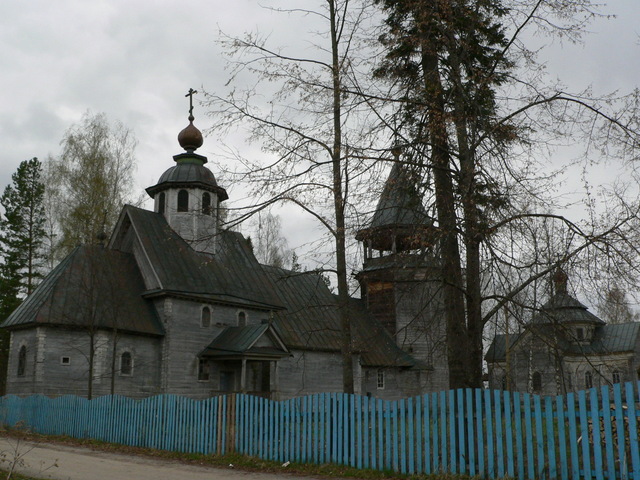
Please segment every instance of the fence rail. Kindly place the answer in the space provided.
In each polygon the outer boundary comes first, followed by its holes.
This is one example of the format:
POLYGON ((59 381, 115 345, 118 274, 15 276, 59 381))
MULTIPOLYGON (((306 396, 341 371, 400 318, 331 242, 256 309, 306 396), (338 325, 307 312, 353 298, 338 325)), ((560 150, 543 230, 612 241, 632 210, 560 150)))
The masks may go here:
POLYGON ((482 476, 487 478, 550 479, 640 479, 639 417, 640 385, 636 382, 605 387, 554 397, 476 389, 454 390, 394 401, 337 393, 318 394, 279 402, 248 395, 227 395, 199 401, 172 395, 164 395, 138 400, 117 396, 106 396, 91 400, 70 396, 54 398, 35 396, 23 398, 8 396, 0 398, 0 422, 8 426, 22 426, 38 433, 96 439, 129 445, 192 453, 223 454, 233 451, 279 462, 338 463, 356 467, 412 473, 431 473, 448 472, 482 476))

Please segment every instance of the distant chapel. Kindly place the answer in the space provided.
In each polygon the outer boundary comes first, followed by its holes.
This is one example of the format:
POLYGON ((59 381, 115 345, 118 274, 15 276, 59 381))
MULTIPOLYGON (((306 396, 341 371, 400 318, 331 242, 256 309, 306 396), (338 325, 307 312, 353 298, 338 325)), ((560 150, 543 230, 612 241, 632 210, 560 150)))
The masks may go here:
MULTIPOLYGON (((341 391, 340 324, 336 298, 318 276, 259 264, 243 235, 221 228, 220 206, 229 196, 206 165, 207 158, 195 152, 204 142, 190 115, 188 125, 177 137, 184 152, 174 156, 175 165, 162 174, 157 184, 145 189, 155 203, 152 211, 125 205, 107 244, 76 247, 3 324, 11 333, 7 393, 21 395, 34 394, 96 396, 114 393, 134 397, 168 393, 200 398, 233 392, 246 392, 279 400, 319 392, 341 391)), ((356 234, 365 252, 363 269, 357 274, 363 298, 350 301, 356 392, 381 398, 394 399, 449 388, 439 262, 431 242, 433 225, 423 206, 411 174, 398 162, 394 163, 370 224, 356 234)))
POLYGON ((524 327, 520 332, 498 335, 493 339, 485 358, 487 363, 490 388, 526 392, 545 395, 559 395, 602 386, 640 380, 640 322, 609 324, 590 312, 587 307, 568 293, 567 284, 568 277, 561 269, 554 273, 555 292, 524 327))

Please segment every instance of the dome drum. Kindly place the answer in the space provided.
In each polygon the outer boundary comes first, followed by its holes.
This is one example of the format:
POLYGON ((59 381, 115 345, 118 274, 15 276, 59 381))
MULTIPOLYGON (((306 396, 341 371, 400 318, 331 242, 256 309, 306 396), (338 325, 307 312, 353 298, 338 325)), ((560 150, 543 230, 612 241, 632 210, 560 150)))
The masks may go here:
MULTIPOLYGON (((158 192, 172 188, 199 188, 217 194, 219 202, 228 199, 227 191, 218 185, 212 172, 200 163, 189 163, 184 161, 184 159, 177 159, 176 161, 183 160, 176 165, 170 168, 163 173, 157 184, 146 189, 147 193, 152 197, 158 192)), ((180 155, 175 156, 180 158, 180 155)))

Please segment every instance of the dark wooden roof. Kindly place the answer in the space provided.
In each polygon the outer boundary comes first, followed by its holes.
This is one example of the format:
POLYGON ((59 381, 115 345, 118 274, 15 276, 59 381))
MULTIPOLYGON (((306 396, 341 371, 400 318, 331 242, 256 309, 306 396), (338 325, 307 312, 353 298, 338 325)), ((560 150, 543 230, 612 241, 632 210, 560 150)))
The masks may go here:
POLYGON ((588 311, 587 307, 577 300, 566 293, 560 292, 552 296, 549 301, 542 306, 539 313, 532 318, 531 324, 570 323, 582 323, 604 325, 604 321, 588 311))
POLYGON ((361 240, 367 239, 371 240, 373 248, 381 250, 391 250, 392 237, 395 237, 397 250, 418 248, 426 238, 427 233, 433 230, 433 221, 426 211, 422 203, 422 198, 418 191, 416 180, 406 166, 399 162, 394 164, 387 179, 373 216, 369 225, 357 233, 356 239, 361 240))
POLYGON ((196 252, 174 231, 169 227, 163 215, 127 205, 125 211, 155 273, 160 284, 159 291, 148 291, 146 295, 157 294, 173 294, 190 296, 217 302, 236 304, 269 310, 283 308, 268 276, 264 273, 243 237, 237 232, 223 231, 217 236, 218 250, 215 255, 196 252))
POLYGON ((85 328, 116 328, 122 331, 154 335, 162 335, 164 331, 152 305, 141 297, 145 287, 134 258, 129 254, 104 248, 96 245, 78 247, 58 265, 7 319, 2 326, 8 328, 17 328, 41 325, 54 325, 85 328))
MULTIPOLYGON (((282 303, 287 309, 275 313, 275 327, 288 348, 295 349, 338 352, 341 348, 341 325, 338 307, 337 296, 333 295, 319 275, 311 272, 293 272, 270 266, 262 266, 271 278, 282 303)), ((357 352, 362 354, 362 363, 366 366, 391 366, 410 367, 417 364, 409 355, 401 350, 383 328, 368 315, 361 300, 352 298, 350 308, 354 347, 357 352)))
POLYGON ((287 348, 282 348, 281 341, 274 329, 268 323, 240 327, 227 327, 198 355, 203 357, 218 358, 238 358, 250 356, 263 357, 281 357, 289 355, 287 348), (259 339, 266 334, 270 334, 272 337, 270 346, 255 346, 259 339))
POLYGON ((228 199, 228 195, 225 189, 218 185, 214 175, 208 168, 202 164, 207 162, 206 157, 192 153, 184 153, 173 157, 179 163, 165 171, 161 176, 157 184, 146 189, 147 193, 153 198, 156 193, 169 188, 201 188, 212 192, 218 195, 218 200, 223 201, 228 199))

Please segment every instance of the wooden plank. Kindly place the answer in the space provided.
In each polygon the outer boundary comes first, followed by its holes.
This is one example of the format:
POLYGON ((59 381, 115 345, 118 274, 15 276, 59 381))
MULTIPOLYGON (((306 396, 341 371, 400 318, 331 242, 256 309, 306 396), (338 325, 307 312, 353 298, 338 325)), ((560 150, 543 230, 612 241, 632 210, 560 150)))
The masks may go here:
POLYGON ((534 436, 532 420, 532 410, 531 397, 529 393, 525 393, 523 396, 525 416, 526 443, 527 459, 527 469, 528 479, 532 480, 536 478, 535 473, 534 452, 533 443, 534 436))
POLYGON ((613 398, 615 413, 616 439, 617 441, 617 461, 619 466, 619 472, 622 478, 628 478, 629 474, 626 456, 626 438, 624 424, 624 411, 622 391, 622 385, 618 383, 613 385, 613 398))
POLYGON ((466 462, 467 464, 465 432, 465 406, 463 394, 464 391, 461 389, 456 390, 457 424, 457 435, 458 445, 457 449, 458 453, 458 469, 461 474, 466 473, 467 469, 466 462))
MULTIPOLYGON (((625 384, 626 402, 628 415, 629 441, 632 464, 633 480, 640 480, 640 452, 638 436, 638 422, 637 417, 640 412, 636 408, 636 399, 634 393, 634 382, 628 382, 625 384)), ((639 383, 635 383, 636 388, 640 388, 639 383)))
POLYGON ((507 390, 502 392, 503 397, 504 415, 505 434, 506 452, 506 474, 511 478, 515 478, 515 467, 514 444, 514 434, 512 422, 513 416, 512 417, 511 394, 507 390))
POLYGON ((348 395, 346 398, 348 399, 350 416, 349 414, 349 439, 348 446, 349 444, 348 464, 353 467, 356 465, 356 426, 355 399, 355 395, 348 395))
POLYGON ((467 448, 468 456, 468 465, 469 475, 473 477, 477 475, 476 466, 475 440, 474 427, 474 420, 475 416, 473 407, 474 407, 473 401, 474 397, 474 390, 467 388, 465 391, 466 417, 467 429, 467 440, 468 444, 467 448))
POLYGON ((354 407, 354 419, 351 423, 355 425, 355 433, 354 437, 356 445, 355 445, 353 450, 355 457, 354 462, 352 459, 352 465, 359 469, 363 469, 364 453, 363 449, 364 445, 363 430, 362 405, 362 397, 353 395, 354 407))
POLYGON ((566 430, 565 426, 566 422, 566 414, 564 406, 564 397, 560 395, 556 397, 556 414, 558 434, 559 462, 561 469, 561 480, 568 480, 568 476, 569 472, 568 467, 568 462, 569 458, 567 452, 567 445, 566 430))
POLYGON ((436 393, 431 393, 431 401, 432 437, 433 459, 433 468, 432 473, 440 473, 443 469, 440 461, 441 453, 439 450, 440 446, 439 407, 439 395, 436 393))
POLYGON ((537 447, 536 453, 537 461, 537 475, 539 479, 544 476, 545 472, 544 431, 543 426, 542 403, 540 395, 533 395, 535 432, 535 439, 537 447))
POLYGON ((575 393, 570 393, 566 395, 567 411, 567 419, 569 435, 569 439, 571 468, 571 478, 576 480, 580 478, 580 464, 579 451, 577 421, 577 416, 575 406, 575 393))
POLYGON ((391 402, 392 420, 392 454, 393 456, 392 467, 395 472, 398 472, 399 468, 399 455, 398 451, 399 449, 398 426, 398 402, 396 401, 391 402))
POLYGON ((391 454, 392 448, 391 441, 392 443, 391 424, 391 402, 385 400, 384 403, 385 432, 385 444, 386 448, 385 463, 385 469, 392 469, 392 458, 391 454))
POLYGON ((430 411, 431 406, 430 403, 430 395, 423 395, 423 429, 422 427, 424 442, 424 452, 425 456, 424 461, 424 473, 428 475, 432 473, 433 458, 435 456, 431 450, 432 440, 432 435, 430 411))
POLYGON ((505 477, 505 467, 504 448, 503 439, 502 400, 501 391, 495 389, 493 398, 494 402, 493 408, 495 423, 495 439, 497 462, 497 470, 499 479, 505 477))
POLYGON ((441 456, 441 471, 445 472, 449 472, 448 446, 447 425, 447 392, 442 391, 439 400, 440 414, 441 456))
POLYGON ((483 423, 483 393, 482 389, 475 389, 475 405, 477 440, 477 452, 478 468, 474 475, 485 476, 487 473, 485 469, 485 453, 484 434, 486 430, 485 426, 483 423))
POLYGON ((449 390, 447 395, 448 399, 447 406, 448 404, 448 422, 449 444, 449 471, 453 473, 458 473, 457 464, 457 434, 456 415, 455 390, 449 390))
POLYGON ((422 462, 423 448, 422 425, 422 397, 419 396, 415 398, 415 404, 411 411, 412 418, 410 418, 410 428, 415 430, 410 432, 410 439, 414 439, 414 443, 412 446, 412 451, 415 449, 414 453, 415 457, 413 463, 414 469, 409 471, 412 473, 423 473, 422 462))
POLYGON ((514 411, 515 425, 516 450, 517 474, 518 480, 525 480, 524 444, 523 437, 524 435, 522 421, 522 398, 520 392, 513 392, 512 394, 514 411))
POLYGON ((589 390, 590 400, 590 409, 591 427, 592 436, 591 440, 593 452, 593 461, 596 479, 599 480, 604 480, 604 474, 602 451, 600 425, 599 402, 597 388, 593 388, 589 390))
POLYGON ((371 465, 371 457, 372 457, 370 449, 371 448, 370 441, 370 432, 373 433, 376 429, 370 425, 371 412, 370 409, 370 399, 367 395, 362 398, 363 422, 363 457, 362 468, 369 469, 371 465))
POLYGON ((319 394, 318 398, 319 406, 319 415, 320 413, 319 422, 319 442, 320 448, 318 454, 318 463, 325 463, 326 459, 327 445, 326 446, 327 430, 326 426, 330 423, 326 420, 327 398, 327 394, 319 394))
POLYGON ((495 467, 494 444, 494 436, 492 414, 491 391, 485 389, 484 394, 485 421, 487 452, 487 475, 491 478, 495 478, 495 467))
POLYGON ((582 475, 586 480, 590 480, 592 475, 590 463, 589 434, 589 427, 587 414, 586 395, 586 391, 580 391, 578 394, 579 416, 580 424, 580 432, 581 436, 578 440, 582 446, 582 466, 583 470, 582 475))
POLYGON ((548 474, 550 478, 557 478, 557 471, 555 447, 555 437, 553 403, 551 396, 546 396, 544 407, 545 412, 546 434, 547 454, 548 474))
POLYGON ((407 446, 406 415, 406 403, 405 399, 401 399, 398 403, 398 409, 400 415, 398 420, 400 427, 399 458, 400 456, 400 470, 402 474, 407 474, 407 446))
POLYGON ((610 390, 609 386, 601 386, 602 410, 603 440, 605 451, 605 457, 607 473, 607 478, 610 480, 616 480, 615 463, 615 459, 612 423, 612 416, 610 396, 610 390))
POLYGON ((376 408, 377 418, 378 434, 377 439, 378 437, 378 454, 376 458, 375 454, 373 460, 378 459, 377 468, 379 469, 383 469, 385 465, 384 458, 384 444, 383 440, 384 428, 384 405, 382 399, 376 399, 376 408))

